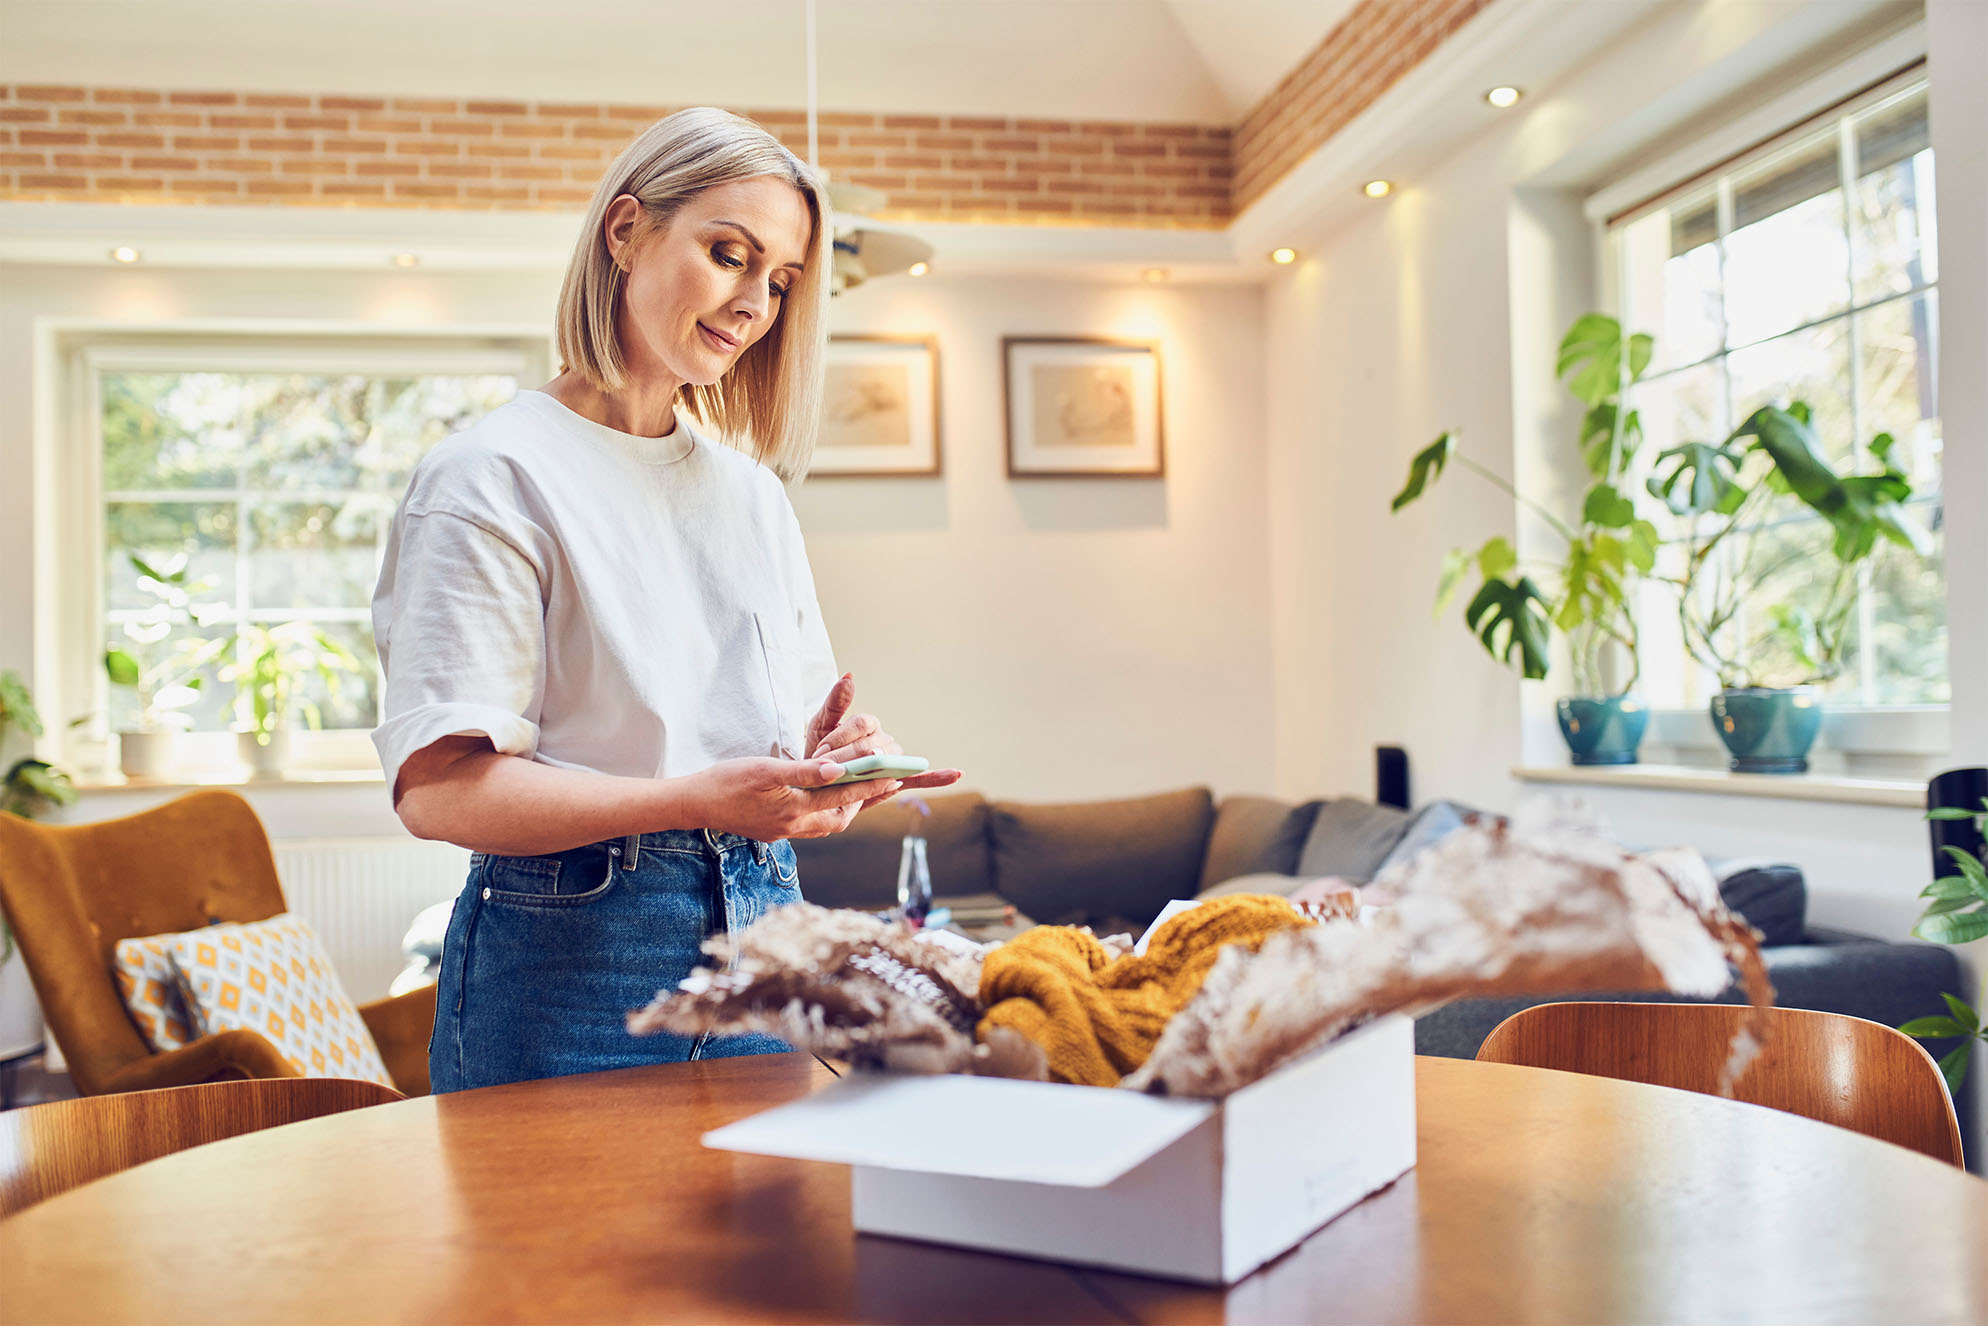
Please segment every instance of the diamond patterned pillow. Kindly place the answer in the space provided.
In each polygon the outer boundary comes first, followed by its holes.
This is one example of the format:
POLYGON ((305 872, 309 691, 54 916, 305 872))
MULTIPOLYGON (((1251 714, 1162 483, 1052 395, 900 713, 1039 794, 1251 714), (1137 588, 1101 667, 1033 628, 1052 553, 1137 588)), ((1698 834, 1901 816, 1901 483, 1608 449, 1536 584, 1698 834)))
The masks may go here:
POLYGON ((114 950, 113 975, 121 995, 136 1024, 154 1051, 163 1052, 183 1047, 193 1038, 192 1025, 165 942, 173 936, 155 936, 120 940, 114 950))
POLYGON ((267 1037, 293 1066, 307 1076, 363 1079, 394 1087, 368 1028, 342 987, 319 940, 306 922, 287 913, 262 921, 244 924, 222 923, 199 930, 158 937, 169 955, 195 1031, 203 1036, 234 1028, 249 1028, 267 1037))

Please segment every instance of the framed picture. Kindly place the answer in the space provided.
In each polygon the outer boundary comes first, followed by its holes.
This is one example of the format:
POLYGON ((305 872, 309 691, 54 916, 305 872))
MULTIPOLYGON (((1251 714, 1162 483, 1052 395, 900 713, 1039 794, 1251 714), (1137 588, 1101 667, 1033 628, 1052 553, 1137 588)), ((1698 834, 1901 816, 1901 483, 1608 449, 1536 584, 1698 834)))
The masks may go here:
POLYGON ((1011 477, 1036 476, 1087 477, 1164 477, 1160 352, 1158 343, 1093 337, 1008 337, 1003 339, 1008 473, 1011 477))
POLYGON ((937 339, 931 336, 831 335, 827 355, 823 424, 809 472, 811 476, 935 476, 941 473, 937 339))

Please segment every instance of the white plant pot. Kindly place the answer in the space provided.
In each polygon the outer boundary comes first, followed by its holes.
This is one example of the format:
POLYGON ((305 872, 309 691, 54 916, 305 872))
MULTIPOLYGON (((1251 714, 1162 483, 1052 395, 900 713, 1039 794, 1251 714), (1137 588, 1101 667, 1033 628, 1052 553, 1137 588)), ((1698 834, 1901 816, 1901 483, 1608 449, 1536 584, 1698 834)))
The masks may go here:
POLYGON ((278 728, 268 734, 267 744, 258 741, 256 732, 248 731, 237 732, 239 758, 248 768, 252 779, 272 779, 282 777, 288 767, 290 751, 290 736, 287 728, 278 728))
POLYGON ((175 730, 167 728, 145 731, 119 732, 120 768, 128 778, 166 778, 172 773, 175 760, 175 730))

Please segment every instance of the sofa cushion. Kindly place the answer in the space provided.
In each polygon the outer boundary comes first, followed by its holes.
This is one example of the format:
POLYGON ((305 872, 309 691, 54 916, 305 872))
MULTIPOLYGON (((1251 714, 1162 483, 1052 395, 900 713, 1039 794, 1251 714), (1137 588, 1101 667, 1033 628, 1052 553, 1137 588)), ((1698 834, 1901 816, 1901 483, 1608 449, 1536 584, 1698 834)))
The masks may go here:
POLYGON ((799 886, 807 900, 823 906, 880 909, 895 906, 902 838, 917 831, 927 839, 927 860, 935 897, 948 897, 993 891, 987 843, 987 802, 980 794, 968 792, 924 797, 932 815, 923 818, 902 796, 862 811, 841 834, 792 840, 799 869, 799 886))
POLYGON ((1225 798, 1217 808, 1199 881, 1201 894, 1241 875, 1264 874, 1295 875, 1302 850, 1323 801, 1314 801, 1299 805, 1272 798, 1241 795, 1225 798))
POLYGON ((1412 811, 1403 835, 1390 850, 1374 873, 1375 877, 1399 864, 1403 863, 1465 825, 1467 818, 1476 813, 1471 808, 1449 801, 1434 801, 1412 811))
POLYGON ((1724 904, 1763 933, 1763 946, 1801 944, 1805 928, 1806 889, 1803 874, 1797 865, 1756 860, 1734 860, 1711 864, 1724 904))
POLYGON ((1195 897, 1215 811, 1210 790, 1201 787, 1128 800, 1041 805, 997 801, 990 804, 988 821, 996 891, 1041 923, 1144 928, 1171 899, 1195 897))
POLYGON ((1309 877, 1330 875, 1358 882, 1369 882, 1408 830, 1411 817, 1407 811, 1350 798, 1329 800, 1320 807, 1299 859, 1296 873, 1309 877))

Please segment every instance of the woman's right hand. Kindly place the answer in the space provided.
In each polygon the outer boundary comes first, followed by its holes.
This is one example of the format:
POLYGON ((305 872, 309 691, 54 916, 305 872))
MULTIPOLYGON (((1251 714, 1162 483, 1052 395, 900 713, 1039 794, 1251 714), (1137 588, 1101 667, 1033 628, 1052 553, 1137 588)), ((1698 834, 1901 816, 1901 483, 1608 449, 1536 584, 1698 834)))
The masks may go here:
POLYGON ((693 804, 704 827, 761 841, 828 836, 845 830, 864 804, 893 795, 902 785, 900 780, 878 779, 828 786, 845 771, 839 763, 820 760, 787 760, 763 757, 725 760, 691 776, 693 804))

